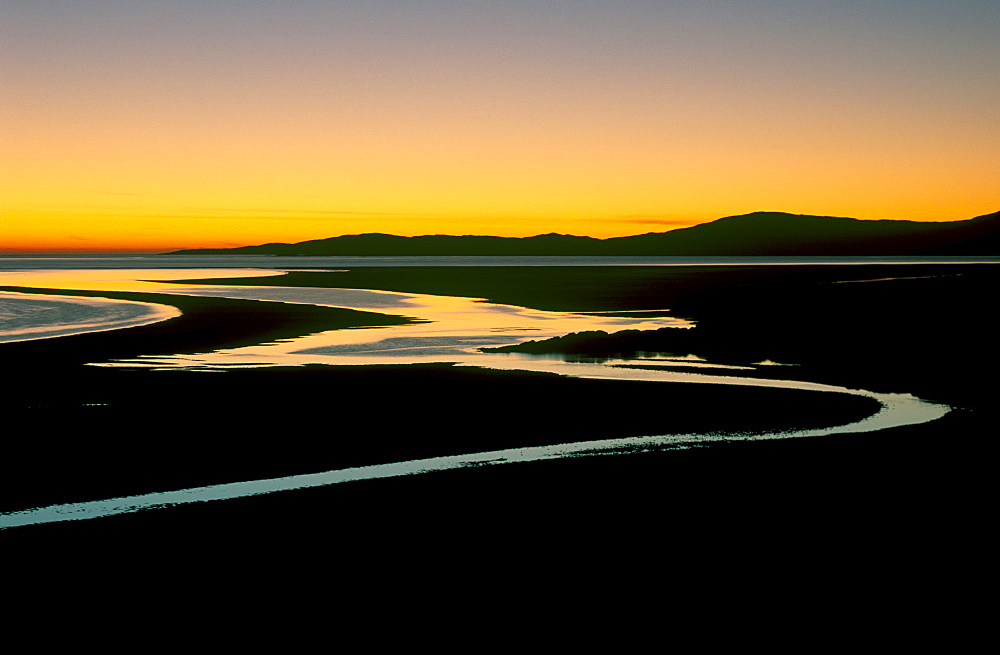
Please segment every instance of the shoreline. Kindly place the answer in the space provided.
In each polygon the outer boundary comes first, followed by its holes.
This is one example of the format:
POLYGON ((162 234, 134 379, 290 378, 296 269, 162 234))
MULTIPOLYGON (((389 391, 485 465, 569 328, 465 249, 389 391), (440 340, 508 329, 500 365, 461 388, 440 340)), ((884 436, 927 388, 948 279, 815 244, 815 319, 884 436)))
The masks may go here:
MULTIPOLYGON (((819 404, 841 417, 857 411, 819 393, 812 399, 778 390, 670 388, 643 383, 587 381, 489 371, 475 373, 440 367, 339 371, 304 369, 213 374, 172 371, 97 370, 78 365, 99 355, 143 350, 152 343, 209 342, 202 336, 180 339, 166 331, 131 339, 126 329, 116 339, 85 335, 49 340, 60 348, 32 348, 30 342, 4 345, 23 384, 2 403, 12 418, 46 417, 45 438, 15 443, 14 460, 44 464, 46 472, 67 476, 56 487, 33 475, 33 464, 7 482, 5 512, 30 496, 33 504, 116 489, 184 488, 239 472, 264 478, 329 461, 360 464, 378 452, 418 458, 428 434, 435 434, 433 448, 464 446, 471 432, 479 444, 508 442, 516 433, 554 435, 663 426, 663 405, 671 399, 688 414, 679 423, 704 427, 708 418, 746 424, 747 414, 724 415, 714 408, 727 393, 748 412, 774 409, 788 425, 790 410, 814 421, 819 404), (93 443, 76 443, 78 425, 121 426, 93 443), (74 478, 69 471, 81 462, 92 462, 94 475, 74 478), (540 413, 546 420, 529 426, 508 422, 540 413), (140 427, 147 434, 137 443, 130 428, 140 427), (180 407, 184 414, 156 425, 157 417, 173 417, 180 407), (157 470, 126 470, 140 462, 157 470), (322 430, 304 428, 301 417, 322 430), (17 482, 29 484, 18 495, 17 482), (42 399, 34 389, 47 389, 42 399)), ((956 430, 974 440, 975 427, 988 425, 990 415, 951 378, 940 380, 952 387, 936 398, 961 399, 958 410, 935 424, 896 428, 875 433, 745 444, 718 443, 690 450, 590 458, 441 472, 417 478, 364 482, 273 496, 89 521, 4 531, 4 536, 38 531, 39 538, 68 530, 97 537, 123 530, 222 530, 224 526, 245 534, 262 514, 292 535, 321 530, 306 518, 328 506, 347 512, 351 524, 372 528, 361 507, 387 512, 404 525, 409 519, 386 502, 418 511, 416 503, 438 503, 484 529, 488 514, 512 502, 527 502, 529 489, 541 499, 570 490, 593 503, 605 503, 586 488, 613 482, 623 489, 699 488, 701 496, 692 506, 708 511, 736 492, 745 496, 737 505, 771 494, 752 485, 769 476, 766 489, 802 484, 805 498, 830 506, 839 501, 863 515, 862 494, 876 500, 889 489, 916 483, 914 471, 928 466, 936 472, 935 489, 952 482, 947 471, 966 471, 964 452, 931 455, 956 430), (823 488, 844 475, 856 476, 867 470, 860 488, 836 498, 823 488), (716 488, 706 492, 699 475, 715 481, 716 488)), ((849 370, 850 360, 839 370, 810 365, 793 373, 836 384, 842 371, 852 380, 910 381, 918 386, 942 371, 942 360, 916 377, 905 371, 849 370)), ((206 326, 225 326, 225 340, 254 337, 256 323, 225 316, 241 302, 199 298, 206 326)), ((920 286, 903 294, 907 303, 929 288, 948 289, 939 279, 885 282, 920 286)), ((525 509, 520 529, 537 529, 548 538, 558 538, 540 524, 541 510, 525 509)), ((719 298, 717 285, 692 296, 688 306, 704 308, 719 298)), ((624 515, 655 511, 656 499, 632 498, 624 515)), ((775 516, 793 512, 798 505, 785 498, 775 516)), ((864 290, 878 285, 836 285, 830 288, 864 290)), ((897 362, 892 350, 882 354, 884 361, 897 362)))
MULTIPOLYGON (((89 296, 83 300, 80 296, 40 294, 22 292, 0 291, 0 301, 12 301, 6 306, 14 310, 12 314, 14 319, 21 319, 17 328, 10 328, 11 323, 5 323, 5 330, 0 333, 0 343, 11 343, 138 327, 178 317, 182 314, 177 307, 156 303, 120 300, 89 296), (66 315, 63 305, 69 305, 79 312, 81 307, 90 311, 80 316, 66 315), (28 319, 39 310, 43 311, 49 320, 32 324, 28 319), (53 311, 64 314, 64 319, 53 323, 50 316, 53 311), (145 315, 139 315, 140 308, 145 310, 145 315)), ((10 321, 12 316, 6 315, 3 320, 10 321)))
POLYGON ((156 351, 184 353, 204 351, 290 338, 325 330, 404 325, 412 321, 399 315, 311 305, 297 305, 250 300, 208 298, 162 293, 68 290, 25 287, 0 287, 0 292, 30 293, 40 295, 112 299, 169 306, 179 310, 181 314, 162 321, 126 329, 112 335, 94 332, 67 335, 46 343, 47 356, 29 340, 6 342, 4 346, 9 357, 37 357, 51 365, 60 366, 58 357, 66 357, 67 362, 89 359, 115 359, 156 351))
POLYGON ((878 412, 857 422, 823 429, 789 430, 756 434, 744 432, 683 434, 674 434, 574 442, 539 446, 523 446, 499 450, 369 465, 316 473, 234 482, 103 500, 49 506, 0 514, 0 529, 55 522, 103 518, 171 506, 234 499, 336 485, 342 483, 428 474, 471 467, 517 464, 590 456, 618 456, 630 453, 690 448, 718 442, 803 439, 847 433, 851 434, 878 431, 930 422, 947 416, 949 408, 925 404, 915 399, 905 411, 897 399, 865 395, 880 402, 882 406, 878 412), (914 408, 922 411, 920 415, 913 415, 914 408))
POLYGON ((836 426, 866 419, 878 410, 878 403, 865 397, 788 389, 565 378, 557 375, 445 366, 307 367, 303 369, 253 369, 213 375, 195 372, 99 369, 86 377, 99 391, 81 397, 76 384, 50 395, 47 403, 18 412, 25 417, 44 411, 52 434, 66 436, 8 445, 8 456, 24 463, 5 480, 4 511, 51 504, 43 499, 69 494, 79 500, 169 489, 173 479, 187 482, 174 488, 288 475, 430 457, 453 456, 495 449, 543 446, 561 442, 689 432, 761 434, 836 426), (505 410, 522 417, 536 404, 527 399, 543 397, 550 408, 607 405, 609 412, 547 413, 534 419, 529 429, 513 420, 488 421, 488 407, 505 398, 523 398, 526 405, 505 410), (331 429, 323 438, 293 429, 298 416, 308 415, 332 400, 331 429), (129 431, 113 432, 76 444, 76 425, 142 425, 142 444, 129 431), (183 434, 175 424, 142 424, 146 417, 161 416, 179 401, 189 415, 200 417, 197 423, 186 422, 183 434), (212 412, 213 407, 236 407, 257 396, 276 412, 246 414, 212 412), (427 432, 414 427, 414 418, 429 410, 450 418, 427 432), (623 401, 657 409, 645 415, 627 416, 611 409, 623 401), (59 470, 65 481, 50 488, 42 472, 59 470), (124 454, 141 469, 124 476, 120 455, 124 454), (267 446, 272 434, 284 440, 279 452, 267 446), (727 407, 727 411, 704 415, 703 406, 727 407), (335 411, 338 407, 351 408, 347 415, 335 411))

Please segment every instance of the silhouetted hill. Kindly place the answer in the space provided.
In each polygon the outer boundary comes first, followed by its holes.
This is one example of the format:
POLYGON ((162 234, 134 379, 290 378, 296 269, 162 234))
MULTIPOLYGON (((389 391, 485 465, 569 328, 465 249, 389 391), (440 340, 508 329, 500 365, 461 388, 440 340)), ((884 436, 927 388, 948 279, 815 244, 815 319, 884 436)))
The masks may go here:
POLYGON ((341 236, 292 244, 276 243, 227 249, 206 249, 184 250, 169 254, 303 255, 380 256, 460 255, 475 256, 505 255, 702 256, 793 256, 1000 255, 1000 212, 963 221, 943 222, 925 222, 890 220, 863 220, 841 217, 800 215, 777 212, 757 212, 722 218, 708 223, 671 231, 605 239, 556 234, 547 234, 521 238, 435 235, 405 237, 377 233, 341 236))
POLYGON ((406 237, 377 233, 356 235, 348 235, 293 244, 281 244, 277 243, 228 249, 200 249, 179 251, 171 254, 249 254, 288 255, 393 256, 428 255, 545 255, 575 254, 602 255, 602 240, 589 237, 549 234, 520 238, 512 238, 488 236, 462 236, 434 235, 406 237))
POLYGON ((749 214, 723 218, 712 222, 673 231, 610 239, 606 241, 612 252, 606 254, 653 255, 720 255, 741 256, 774 255, 824 256, 833 255, 999 254, 1000 212, 965 221, 947 222, 927 222, 880 220, 862 220, 840 217, 812 216, 773 212, 756 212, 749 214))

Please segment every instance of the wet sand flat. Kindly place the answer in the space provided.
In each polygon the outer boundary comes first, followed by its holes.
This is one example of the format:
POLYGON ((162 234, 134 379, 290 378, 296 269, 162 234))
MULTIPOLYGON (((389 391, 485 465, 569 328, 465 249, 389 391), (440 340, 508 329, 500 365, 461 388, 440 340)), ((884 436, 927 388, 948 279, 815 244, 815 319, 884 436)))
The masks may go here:
MULTIPOLYGON (((309 540, 350 533, 350 543, 338 542, 342 552, 356 556, 390 542, 402 531, 419 531, 440 547, 455 540, 496 538, 503 547, 547 553, 571 543, 620 551, 654 543, 657 525, 676 537, 722 538, 733 530, 765 537, 829 531, 891 538, 956 523, 974 507, 980 444, 993 420, 983 392, 965 376, 997 356, 972 301, 996 280, 988 272, 959 271, 964 277, 833 285, 820 279, 804 295, 802 275, 738 290, 721 283, 691 295, 683 309, 728 344, 721 354, 738 360, 742 350, 779 346, 804 362, 794 373, 818 380, 871 385, 885 391, 916 391, 959 408, 940 422, 876 433, 774 443, 721 443, 693 449, 464 470, 391 480, 380 480, 96 520, 4 531, 3 539, 49 539, 68 534, 93 543, 119 535, 185 535, 224 540, 259 538, 262 524, 274 539, 309 540), (784 332, 767 342, 756 324, 780 326, 784 319, 812 331, 790 341, 784 332), (940 357, 961 333, 977 357, 940 357), (847 303, 865 326, 849 332, 835 302, 847 303), (753 303, 770 321, 734 320, 753 303), (878 284, 922 284, 887 295, 878 284), (713 308, 720 297, 732 301, 728 313, 713 308), (963 511, 946 514, 943 507, 961 500, 963 511), (790 296, 800 300, 794 308, 778 312, 790 296)), ((211 483, 250 475, 268 477, 397 458, 433 455, 464 449, 472 438, 479 450, 586 435, 637 434, 669 426, 680 430, 779 429, 848 421, 871 410, 862 398, 779 390, 605 382, 440 366, 340 370, 323 367, 213 373, 100 369, 79 364, 159 350, 208 348, 257 339, 260 325, 282 325, 286 335, 335 319, 312 308, 293 309, 288 321, 248 301, 181 298, 187 318, 123 331, 3 345, 11 376, 21 382, 3 401, 5 414, 29 427, 12 440, 8 453, 25 465, 5 480, 5 508, 211 483)))

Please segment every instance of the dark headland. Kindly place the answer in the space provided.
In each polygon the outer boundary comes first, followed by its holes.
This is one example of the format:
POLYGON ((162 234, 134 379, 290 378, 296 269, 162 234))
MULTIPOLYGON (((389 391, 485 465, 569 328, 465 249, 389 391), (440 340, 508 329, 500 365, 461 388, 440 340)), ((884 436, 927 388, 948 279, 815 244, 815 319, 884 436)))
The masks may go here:
POLYGON ((198 249, 177 251, 169 254, 323 256, 908 256, 916 255, 943 256, 1000 255, 1000 212, 960 221, 940 222, 921 222, 897 220, 863 220, 841 217, 801 215, 778 212, 755 212, 749 214, 726 217, 707 223, 671 231, 605 239, 557 234, 520 237, 430 235, 409 237, 377 233, 341 236, 290 244, 278 243, 223 249, 198 249))

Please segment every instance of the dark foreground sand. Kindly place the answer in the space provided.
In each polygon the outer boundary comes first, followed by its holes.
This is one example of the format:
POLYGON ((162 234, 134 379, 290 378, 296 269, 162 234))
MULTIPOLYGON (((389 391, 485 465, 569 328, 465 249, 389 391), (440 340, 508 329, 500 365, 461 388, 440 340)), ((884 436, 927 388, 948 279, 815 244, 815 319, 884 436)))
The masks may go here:
MULTIPOLYGON (((992 385, 981 380, 997 364, 997 348, 982 319, 984 295, 995 288, 995 274, 981 267, 918 279, 836 285, 783 272, 762 281, 725 272, 725 281, 690 293, 683 310, 723 336, 752 335, 753 354, 778 346, 803 360, 798 372, 810 378, 883 391, 912 392, 959 407, 941 422, 874 433, 775 442, 727 443, 687 450, 478 468, 151 511, 103 519, 34 526, 0 532, 9 546, 72 543, 72 553, 155 553, 158 558, 195 558, 223 568, 253 565, 261 576, 285 566, 327 577, 358 568, 415 582, 426 576, 504 575, 503 571, 625 567, 641 579, 643 571, 743 568, 842 570, 861 560, 901 579, 917 560, 977 547, 989 521, 987 450, 996 427, 992 385), (777 338, 738 311, 715 310, 720 299, 770 315, 777 338)), ((669 431, 796 428, 847 423, 872 410, 864 398, 781 390, 570 380, 547 376, 436 367, 341 369, 331 367, 215 373, 132 371, 79 366, 81 362, 158 351, 158 346, 204 348, 205 327, 226 325, 216 338, 251 341, 262 323, 237 319, 263 310, 248 301, 186 301, 188 314, 173 325, 0 346, 7 379, 18 383, 2 400, 5 420, 17 428, 6 433, 2 510, 450 453, 599 437, 669 431), (200 330, 180 330, 185 319, 200 330)), ((302 330, 346 316, 299 315, 302 330)), ((749 347, 741 340, 728 354, 736 359, 749 347)), ((266 323, 298 328, 271 315, 266 323)))

